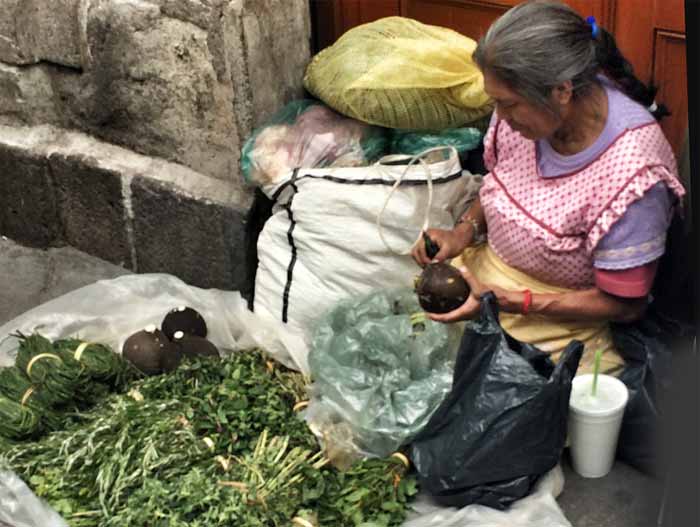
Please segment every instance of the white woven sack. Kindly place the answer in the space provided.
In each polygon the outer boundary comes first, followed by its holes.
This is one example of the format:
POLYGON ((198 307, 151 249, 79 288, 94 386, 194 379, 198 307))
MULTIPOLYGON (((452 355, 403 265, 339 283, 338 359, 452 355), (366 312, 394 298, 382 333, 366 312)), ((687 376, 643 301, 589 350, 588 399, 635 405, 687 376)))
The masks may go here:
POLYGON ((451 228, 474 195, 474 176, 461 169, 457 153, 453 149, 436 162, 407 165, 407 156, 390 156, 369 167, 322 169, 297 169, 285 179, 262 189, 275 203, 272 215, 266 223, 258 239, 258 268, 256 276, 254 310, 265 317, 277 320, 289 331, 308 339, 318 318, 339 301, 353 295, 365 294, 377 288, 412 287, 414 278, 420 271, 408 252, 423 228, 429 196, 429 178, 432 182, 432 203, 428 215, 430 228, 451 228), (382 240, 377 225, 377 217, 382 210, 381 222, 382 240), (402 181, 386 202, 398 178, 402 181), (387 164, 403 158, 402 165, 387 164))

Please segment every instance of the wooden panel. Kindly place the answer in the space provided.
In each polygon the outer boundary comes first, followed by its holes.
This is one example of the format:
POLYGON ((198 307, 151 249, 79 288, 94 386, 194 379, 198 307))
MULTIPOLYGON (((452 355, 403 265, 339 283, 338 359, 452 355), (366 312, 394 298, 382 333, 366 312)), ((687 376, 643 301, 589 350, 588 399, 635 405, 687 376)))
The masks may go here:
POLYGON ((398 16, 400 12, 400 0, 343 0, 341 4, 341 34, 353 27, 380 19, 389 16, 398 16))
POLYGON ((656 100, 663 103, 670 109, 672 115, 662 120, 661 124, 667 138, 678 156, 682 150, 685 131, 688 125, 688 103, 685 36, 680 33, 673 33, 659 30, 656 34, 656 42, 654 60, 654 82, 659 88, 656 100))
MULTIPOLYGON (((401 15, 418 20, 422 22, 451 28, 477 41, 487 30, 494 20, 514 6, 520 4, 523 0, 401 0, 401 15)), ((595 16, 598 23, 606 27, 613 22, 614 0, 568 0, 566 3, 575 9, 583 16, 595 16)))
MULTIPOLYGON (((644 82, 648 82, 652 79, 653 48, 654 42, 653 19, 653 8, 654 0, 618 0, 615 12, 615 37, 619 48, 632 65, 637 76, 644 82)), ((682 4, 683 0, 670 0, 682 4)))
POLYGON ((315 53, 330 45, 348 30, 356 26, 389 16, 398 16, 400 12, 400 0, 311 0, 310 5, 314 36, 313 40, 315 53))
POLYGON ((577 11, 582 17, 595 16, 596 22, 610 32, 614 32, 614 24, 615 0, 565 0, 565 3, 577 11))
POLYGON ((311 0, 310 9, 312 28, 312 39, 315 53, 330 45, 337 39, 341 22, 339 3, 327 0, 311 0))
POLYGON ((655 0, 654 5, 654 19, 655 27, 673 32, 686 33, 685 20, 685 6, 683 0, 655 0))
POLYGON ((509 9, 514 4, 518 3, 517 0, 505 0, 492 2, 460 0, 401 0, 401 14, 406 17, 415 19, 421 22, 450 28, 476 40, 483 36, 493 21, 509 9))

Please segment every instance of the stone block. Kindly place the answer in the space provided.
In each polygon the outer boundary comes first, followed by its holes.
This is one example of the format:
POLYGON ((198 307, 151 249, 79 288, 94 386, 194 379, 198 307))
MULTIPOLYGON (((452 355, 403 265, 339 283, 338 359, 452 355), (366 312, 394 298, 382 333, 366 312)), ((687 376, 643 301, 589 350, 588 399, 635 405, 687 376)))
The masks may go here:
POLYGON ((164 16, 157 4, 126 1, 99 4, 90 11, 88 35, 92 60, 90 69, 81 75, 62 70, 55 70, 53 87, 61 104, 62 119, 69 127, 85 131, 105 141, 129 148, 144 155, 156 156, 182 164, 204 174, 221 179, 236 180, 238 175, 239 140, 233 115, 233 96, 229 81, 223 84, 219 82, 208 46, 208 33, 195 24, 164 16))
POLYGON ((57 191, 59 215, 63 226, 64 242, 77 249, 123 267, 132 268, 132 259, 128 236, 127 216, 123 202, 121 173, 97 166, 96 161, 85 155, 73 155, 56 152, 49 155, 49 163, 57 191))
POLYGON ((45 64, 21 67, 0 63, 0 120, 6 123, 37 124, 59 124, 59 118, 55 105, 50 68, 45 64))
POLYGON ((23 55, 17 36, 17 21, 23 0, 3 0, 0 12, 0 61, 12 64, 23 64, 28 61, 23 55))
POLYGON ((0 234, 32 247, 46 247, 58 242, 62 236, 54 187, 46 158, 40 152, 0 143, 0 218, 0 234))
POLYGON ((90 0, 22 0, 16 21, 16 29, 17 39, 24 56, 33 63, 44 61, 75 68, 83 68, 88 65, 84 63, 82 50, 85 37, 84 25, 90 0))
POLYGON ((228 65, 231 71, 232 84, 236 97, 234 101, 239 132, 244 140, 249 136, 253 128, 260 125, 270 116, 290 101, 303 96, 302 79, 310 57, 310 26, 309 3, 304 0, 232 0, 223 11, 223 32, 228 65))
POLYGON ((248 295, 253 284, 247 283, 244 244, 244 212, 232 206, 207 200, 195 199, 184 194, 173 185, 143 177, 134 177, 131 188, 134 217, 134 242, 139 273, 163 272, 175 275, 192 285, 204 288, 215 288, 227 290, 238 290, 248 295))

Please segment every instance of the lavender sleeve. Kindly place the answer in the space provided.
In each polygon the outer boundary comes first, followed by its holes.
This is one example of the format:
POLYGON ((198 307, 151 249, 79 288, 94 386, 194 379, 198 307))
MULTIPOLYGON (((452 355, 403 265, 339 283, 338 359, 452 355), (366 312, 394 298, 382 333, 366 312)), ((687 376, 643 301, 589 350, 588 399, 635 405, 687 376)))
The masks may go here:
POLYGON ((661 182, 653 186, 638 200, 630 205, 620 220, 616 222, 602 239, 594 251, 594 267, 599 269, 614 270, 628 269, 641 266, 658 259, 664 252, 667 232, 672 216, 672 198, 665 184, 661 182))

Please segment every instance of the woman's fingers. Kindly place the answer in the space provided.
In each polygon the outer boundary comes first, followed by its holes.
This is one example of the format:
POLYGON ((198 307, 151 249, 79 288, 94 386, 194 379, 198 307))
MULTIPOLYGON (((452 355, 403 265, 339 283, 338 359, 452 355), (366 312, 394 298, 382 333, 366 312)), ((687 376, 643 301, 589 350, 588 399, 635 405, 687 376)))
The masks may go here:
POLYGON ((422 267, 426 265, 429 261, 425 252, 424 242, 418 241, 414 246, 411 252, 412 257, 417 264, 422 267))
POLYGON ((480 304, 478 299, 473 294, 469 296, 466 302, 453 311, 444 314, 432 313, 427 313, 428 317, 432 320, 439 322, 448 323, 464 320, 468 320, 474 318, 478 313, 480 304))

